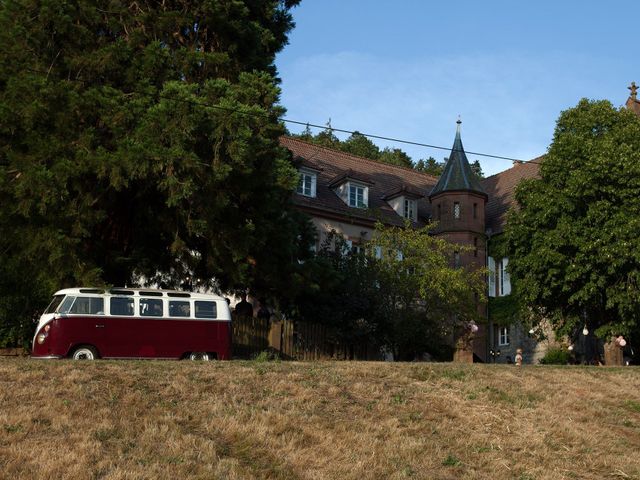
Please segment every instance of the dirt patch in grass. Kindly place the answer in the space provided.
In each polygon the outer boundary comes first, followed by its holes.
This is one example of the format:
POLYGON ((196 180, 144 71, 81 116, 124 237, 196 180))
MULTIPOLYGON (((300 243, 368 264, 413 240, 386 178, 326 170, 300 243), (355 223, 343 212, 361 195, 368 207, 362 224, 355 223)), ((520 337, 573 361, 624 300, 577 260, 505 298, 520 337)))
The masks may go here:
POLYGON ((158 478, 287 479, 565 479, 640 478, 640 369, 571 368, 436 364, 404 364, 345 362, 218 362, 206 363, 145 361, 45 362, 16 358, 0 359, 0 478, 30 479, 35 478, 154 479, 158 478))

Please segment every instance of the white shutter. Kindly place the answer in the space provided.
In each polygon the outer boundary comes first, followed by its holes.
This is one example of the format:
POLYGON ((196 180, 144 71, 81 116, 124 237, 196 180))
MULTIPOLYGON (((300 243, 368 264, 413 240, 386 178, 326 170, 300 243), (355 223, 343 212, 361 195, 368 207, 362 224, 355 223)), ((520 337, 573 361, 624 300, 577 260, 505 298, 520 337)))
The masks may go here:
POLYGON ((363 187, 363 201, 366 208, 368 208, 368 187, 363 187))
POLYGON ((511 292, 510 276, 507 270, 508 262, 508 258, 503 258, 502 261, 502 266, 503 286, 501 294, 504 295, 502 296, 509 295, 511 292))
POLYGON ((378 246, 377 245, 374 249, 374 257, 377 259, 381 259, 382 257, 382 247, 378 246))
POLYGON ((312 174, 311 177, 311 197, 315 198, 316 196, 317 174, 312 174))
POLYGON ((489 272, 488 279, 488 287, 489 291, 488 294, 491 298, 496 296, 495 273, 496 275, 495 266, 495 261, 493 257, 488 257, 488 268, 489 272))
POLYGON ((342 255, 345 256, 351 253, 353 245, 353 242, 350 240, 345 240, 345 243, 343 247, 342 255))

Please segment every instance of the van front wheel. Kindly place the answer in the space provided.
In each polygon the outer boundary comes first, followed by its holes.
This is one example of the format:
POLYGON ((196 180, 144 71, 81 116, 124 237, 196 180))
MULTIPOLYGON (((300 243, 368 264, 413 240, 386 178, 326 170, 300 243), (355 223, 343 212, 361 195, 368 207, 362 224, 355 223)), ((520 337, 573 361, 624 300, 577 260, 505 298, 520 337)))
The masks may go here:
POLYGON ((94 360, 98 358, 96 349, 90 346, 81 346, 74 351, 72 355, 72 360, 94 360))
POLYGON ((207 361, 211 360, 211 357, 209 353, 205 352, 193 352, 188 355, 189 359, 193 361, 207 361))

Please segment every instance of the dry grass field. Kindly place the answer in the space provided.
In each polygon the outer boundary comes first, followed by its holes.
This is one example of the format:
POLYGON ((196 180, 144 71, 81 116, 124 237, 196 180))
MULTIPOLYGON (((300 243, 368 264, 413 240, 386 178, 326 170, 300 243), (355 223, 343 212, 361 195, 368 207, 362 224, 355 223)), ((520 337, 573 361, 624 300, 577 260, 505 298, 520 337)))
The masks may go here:
POLYGON ((0 477, 4 479, 72 478, 91 479, 235 479, 258 478, 283 479, 575 479, 640 478, 640 370, 635 368, 529 367, 414 363, 410 364, 327 362, 310 363, 242 362, 192 363, 188 362, 126 361, 75 362, 0 358, 0 477))

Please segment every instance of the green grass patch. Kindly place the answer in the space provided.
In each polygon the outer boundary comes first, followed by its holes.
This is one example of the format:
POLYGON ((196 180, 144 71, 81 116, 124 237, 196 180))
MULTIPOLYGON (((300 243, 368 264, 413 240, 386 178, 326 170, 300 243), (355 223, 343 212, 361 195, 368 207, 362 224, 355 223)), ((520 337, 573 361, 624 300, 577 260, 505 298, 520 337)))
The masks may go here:
POLYGON ((632 400, 628 400, 624 403, 624 407, 634 412, 640 413, 640 402, 632 400))
POLYGON ((444 466, 457 467, 462 465, 462 462, 455 456, 451 454, 450 454, 442 461, 442 465, 444 466))

